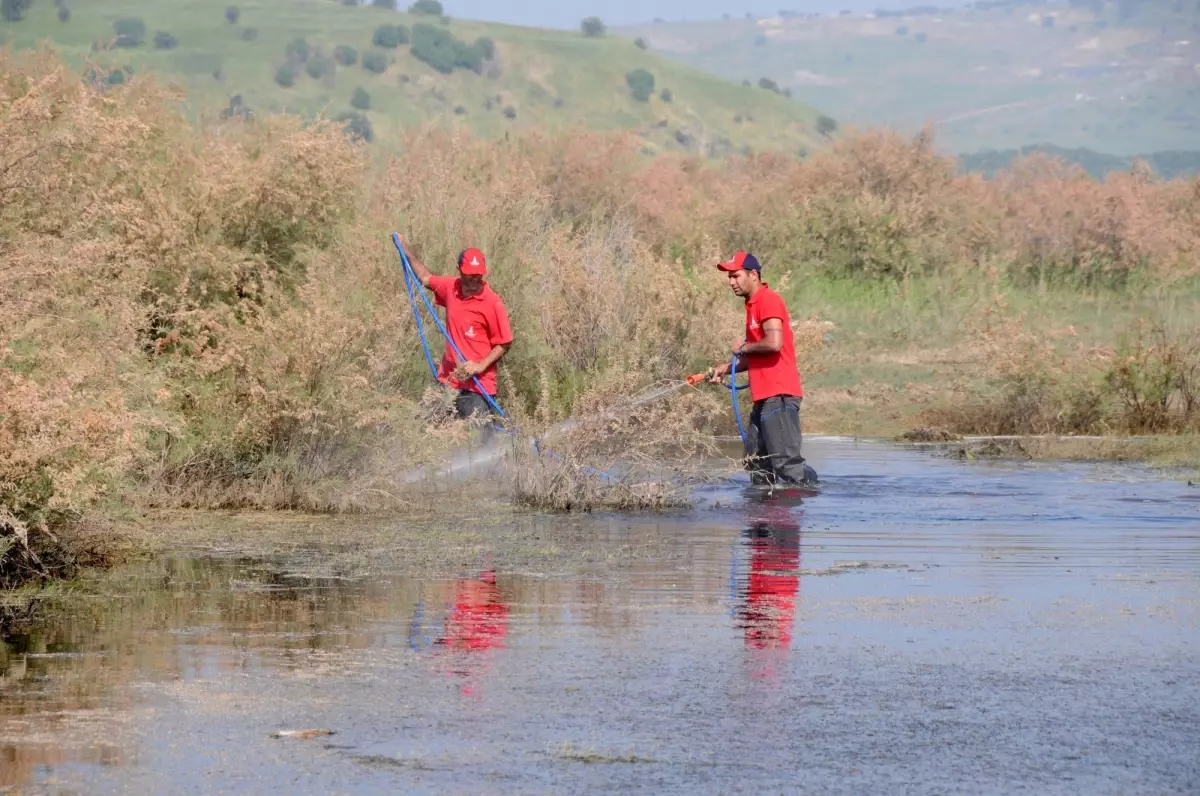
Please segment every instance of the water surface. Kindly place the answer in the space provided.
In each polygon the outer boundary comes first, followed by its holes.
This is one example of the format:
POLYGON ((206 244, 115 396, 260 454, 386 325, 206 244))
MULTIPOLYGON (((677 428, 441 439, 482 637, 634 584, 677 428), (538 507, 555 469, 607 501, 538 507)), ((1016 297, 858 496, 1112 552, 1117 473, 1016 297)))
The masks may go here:
POLYGON ((431 793, 624 791, 751 793, 1198 793, 1200 783, 1200 490, 1134 467, 940 460, 927 452, 835 439, 811 439, 805 449, 825 481, 819 496, 761 496, 736 483, 704 487, 694 510, 668 516, 549 516, 499 510, 428 526, 429 544, 454 546, 457 532, 476 535, 452 572, 419 559, 399 525, 338 526, 303 542, 201 548, 111 574, 88 606, 8 643, 0 659, 0 790, 24 793, 431 793), (270 737, 279 730, 333 730, 309 739, 270 737))

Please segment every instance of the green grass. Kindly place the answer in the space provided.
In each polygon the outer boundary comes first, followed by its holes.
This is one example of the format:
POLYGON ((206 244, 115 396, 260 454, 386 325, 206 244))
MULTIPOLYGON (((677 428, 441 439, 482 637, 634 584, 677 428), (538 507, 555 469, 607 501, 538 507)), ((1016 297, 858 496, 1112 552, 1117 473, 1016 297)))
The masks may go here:
POLYGON ((689 150, 703 155, 743 149, 789 151, 819 147, 822 139, 814 130, 816 110, 759 89, 752 90, 639 49, 624 38, 587 39, 576 33, 533 29, 452 19, 446 25, 455 36, 469 43, 484 35, 496 41, 498 75, 458 71, 444 76, 413 57, 407 45, 386 51, 393 61, 384 75, 364 70, 360 58, 372 48, 373 29, 382 24, 412 24, 432 20, 365 7, 348 7, 329 0, 258 0, 241 4, 238 25, 226 22, 223 4, 173 0, 152 4, 122 0, 99 0, 73 7, 69 23, 59 23, 53 3, 40 0, 19 23, 0 22, 0 34, 9 45, 24 49, 48 42, 74 65, 90 59, 107 67, 131 67, 136 75, 151 75, 182 90, 186 111, 192 119, 214 118, 235 94, 256 113, 293 112, 309 117, 349 111, 351 94, 360 85, 371 95, 370 119, 378 142, 395 142, 405 130, 426 122, 462 126, 476 135, 495 137, 530 127, 552 134, 574 129, 640 131, 652 151, 689 150), (300 36, 329 57, 340 43, 359 51, 359 63, 349 67, 340 66, 331 80, 315 80, 300 70, 293 88, 283 88, 275 83, 275 72, 285 61, 285 46, 300 36), (111 40, 114 20, 129 15, 146 21, 146 42, 139 47, 92 52, 93 42, 111 40), (648 103, 634 101, 625 82, 625 72, 641 66, 656 75, 656 92, 648 103), (177 50, 154 50, 155 32, 168 31, 180 40, 177 50), (669 87, 674 102, 664 104, 657 91, 669 87), (738 114, 754 116, 752 126, 734 122, 738 114), (253 42, 241 38, 247 27, 258 30, 253 42), (693 142, 681 146, 675 134, 682 130, 693 142), (504 117, 508 106, 516 112, 515 120, 504 117))
POLYGON ((1146 2, 1134 18, 1118 20, 1112 7, 1099 20, 1088 10, 1061 5, 1022 5, 1010 11, 961 9, 938 14, 868 19, 858 16, 830 18, 661 23, 623 30, 621 34, 646 38, 652 50, 737 81, 768 77, 791 89, 795 98, 819 107, 848 125, 893 125, 913 132, 932 120, 947 151, 970 152, 1050 142, 1065 147, 1083 147, 1119 155, 1196 147, 1200 137, 1200 90, 1193 67, 1200 57, 1200 10, 1193 2, 1185 2, 1181 13, 1146 2), (1081 76, 1068 70, 1120 63, 1120 74, 1081 76), (1055 27, 1041 27, 1041 15, 1056 14, 1055 27), (926 33, 925 43, 915 40, 918 33, 926 33))

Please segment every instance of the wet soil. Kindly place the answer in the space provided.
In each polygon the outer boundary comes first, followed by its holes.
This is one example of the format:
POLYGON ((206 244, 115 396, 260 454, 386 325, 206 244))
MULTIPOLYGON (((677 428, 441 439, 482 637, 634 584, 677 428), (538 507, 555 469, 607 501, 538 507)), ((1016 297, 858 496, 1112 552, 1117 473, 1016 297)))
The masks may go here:
POLYGON ((939 458, 919 449, 813 438, 805 449, 824 479, 820 493, 764 495, 737 482, 699 489, 694 510, 666 515, 541 516, 487 501, 401 522, 195 515, 173 519, 171 553, 96 578, 38 628, 8 641, 0 652, 0 793, 247 793, 710 792, 1151 794, 1200 792, 1200 492, 1136 467, 939 458))

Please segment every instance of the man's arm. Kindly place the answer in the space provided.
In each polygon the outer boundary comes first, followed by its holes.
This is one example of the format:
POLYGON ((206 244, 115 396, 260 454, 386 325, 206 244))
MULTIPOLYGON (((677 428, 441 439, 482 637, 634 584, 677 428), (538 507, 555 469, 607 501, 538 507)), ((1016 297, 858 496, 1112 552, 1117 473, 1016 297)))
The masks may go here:
POLYGON ((456 377, 462 379, 477 375, 485 371, 504 356, 511 347, 511 343, 494 345, 488 355, 476 362, 472 361, 460 363, 456 371, 456 377))
MULTIPOLYGON (((763 321, 764 339, 754 343, 748 343, 741 337, 732 347, 732 352, 742 360, 748 355, 757 355, 777 353, 783 348, 783 324, 781 318, 770 318, 763 321)), ((728 375, 732 368, 732 361, 715 366, 710 381, 718 383, 728 375)))
POLYGON ((779 352, 783 345, 783 323, 781 318, 770 318, 763 321, 764 339, 754 343, 744 343, 739 350, 736 346, 733 353, 740 356, 760 354, 771 354, 779 352))
POLYGON ((430 279, 434 276, 429 270, 408 248, 402 236, 400 238, 402 244, 405 244, 405 253, 407 254, 409 262, 422 286, 430 288, 430 279))

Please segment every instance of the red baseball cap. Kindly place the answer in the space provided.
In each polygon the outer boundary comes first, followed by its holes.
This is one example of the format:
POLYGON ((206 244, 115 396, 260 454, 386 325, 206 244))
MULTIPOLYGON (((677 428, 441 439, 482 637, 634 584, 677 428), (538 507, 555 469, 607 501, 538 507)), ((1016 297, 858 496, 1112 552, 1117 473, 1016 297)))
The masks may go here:
POLYGON ((743 250, 738 250, 730 261, 717 264, 718 269, 727 272, 735 272, 741 270, 753 270, 761 272, 761 266, 755 256, 743 250))
POLYGON ((482 275, 487 273, 486 262, 485 257, 482 251, 476 248, 468 248, 459 255, 458 266, 462 274, 467 275, 482 275))

